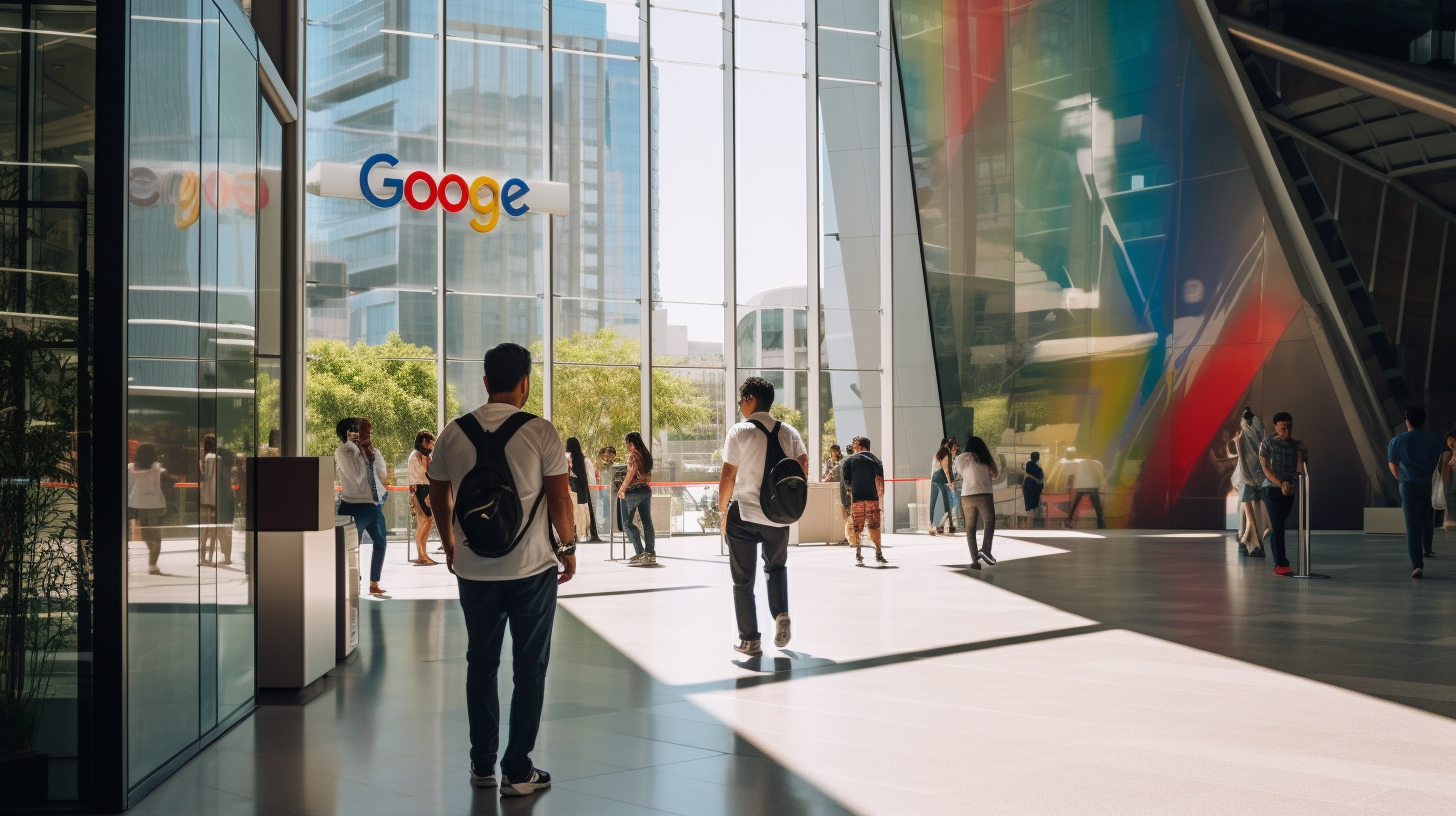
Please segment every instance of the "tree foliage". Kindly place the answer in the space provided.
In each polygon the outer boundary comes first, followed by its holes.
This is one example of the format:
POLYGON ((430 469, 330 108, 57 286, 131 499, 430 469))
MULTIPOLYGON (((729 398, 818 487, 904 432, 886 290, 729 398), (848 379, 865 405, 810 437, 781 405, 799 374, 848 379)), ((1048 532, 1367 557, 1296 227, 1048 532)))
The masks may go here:
MULTIPOLYGON (((433 349, 404 342, 397 333, 391 332, 385 343, 371 347, 362 342, 350 346, 337 340, 317 339, 308 342, 306 360, 305 414, 307 456, 330 456, 339 443, 333 431, 338 420, 351 416, 367 417, 372 422, 374 443, 388 463, 400 463, 412 448, 415 435, 419 430, 437 430, 437 407, 438 372, 433 349)), ((457 416, 461 411, 452 386, 446 390, 446 416, 457 416)))

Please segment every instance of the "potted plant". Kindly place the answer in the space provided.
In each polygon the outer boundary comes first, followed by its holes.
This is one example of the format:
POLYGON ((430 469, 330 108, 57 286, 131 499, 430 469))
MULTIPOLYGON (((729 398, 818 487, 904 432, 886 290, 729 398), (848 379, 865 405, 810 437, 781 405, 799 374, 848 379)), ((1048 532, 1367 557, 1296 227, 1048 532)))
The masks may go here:
POLYGON ((23 806, 42 803, 47 799, 48 757, 35 749, 45 701, 54 696, 53 676, 60 651, 76 648, 78 593, 89 590, 88 542, 78 541, 75 433, 77 416, 76 337, 72 322, 26 318, 0 323, 0 790, 6 791, 4 805, 23 806))

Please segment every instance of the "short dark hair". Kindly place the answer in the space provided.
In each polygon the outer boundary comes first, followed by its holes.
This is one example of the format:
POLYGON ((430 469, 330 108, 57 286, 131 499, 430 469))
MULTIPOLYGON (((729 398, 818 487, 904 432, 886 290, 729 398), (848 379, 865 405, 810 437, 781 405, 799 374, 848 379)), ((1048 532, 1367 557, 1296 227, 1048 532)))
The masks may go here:
POLYGON ((519 344, 507 342, 500 344, 485 352, 483 364, 488 393, 495 394, 514 390, 521 380, 531 374, 531 355, 529 350, 519 344))
POLYGON ((1414 427, 1423 427, 1426 421, 1426 411, 1421 405, 1410 405, 1405 410, 1405 419, 1414 427))
POLYGON ((347 437, 348 433, 356 431, 358 427, 359 417, 347 417, 340 420, 336 425, 336 435, 341 442, 347 441, 347 437))
POLYGON ((771 408, 775 397, 775 388, 772 383, 761 377, 753 376, 745 379, 739 389, 740 398, 753 398, 755 402, 755 410, 766 411, 771 408))
POLYGON ((435 438, 433 433, 427 430, 420 430, 416 435, 414 444, 417 449, 421 445, 426 441, 434 442, 435 438))
POLYGON ((1278 412, 1272 417, 1271 426, 1281 422, 1290 422, 1292 425, 1292 415, 1287 412, 1278 412))
POLYGON ((869 451, 871 447, 870 439, 864 436, 857 436, 852 439, 852 444, 857 444, 863 450, 869 451))
POLYGON ((1038 461, 1040 458, 1040 451, 1033 451, 1030 455, 1030 461, 1038 461))

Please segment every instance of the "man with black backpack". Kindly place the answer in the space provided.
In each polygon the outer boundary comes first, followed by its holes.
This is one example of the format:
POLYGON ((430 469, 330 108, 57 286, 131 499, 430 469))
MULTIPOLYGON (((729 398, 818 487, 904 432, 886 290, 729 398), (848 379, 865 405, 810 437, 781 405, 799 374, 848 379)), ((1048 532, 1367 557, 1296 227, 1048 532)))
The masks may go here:
POLYGON ((723 532, 729 551, 739 640, 734 650, 750 656, 762 654, 754 591, 754 563, 761 543, 769 606, 775 621, 775 645, 780 648, 788 645, 791 635, 787 596, 786 566, 789 525, 802 514, 807 496, 808 453, 796 428, 776 420, 769 412, 775 396, 775 386, 760 377, 748 377, 740 387, 739 411, 745 420, 730 428, 723 450, 723 464, 719 487, 719 509, 723 519, 723 532))
POLYGON ((532 766, 530 757, 540 725, 558 585, 571 579, 575 571, 575 514, 562 440, 552 423, 521 410, 529 394, 531 359, 528 349, 508 342, 490 349, 484 356, 484 380, 489 402, 449 424, 439 435, 428 471, 434 513, 442 522, 439 533, 449 567, 456 576, 468 634, 466 694, 471 744, 471 784, 478 788, 496 787, 495 763, 499 740, 499 704, 497 681, 504 632, 508 625, 512 636, 514 683, 507 750, 501 760, 500 791, 505 796, 528 795, 551 785, 550 775, 532 766))

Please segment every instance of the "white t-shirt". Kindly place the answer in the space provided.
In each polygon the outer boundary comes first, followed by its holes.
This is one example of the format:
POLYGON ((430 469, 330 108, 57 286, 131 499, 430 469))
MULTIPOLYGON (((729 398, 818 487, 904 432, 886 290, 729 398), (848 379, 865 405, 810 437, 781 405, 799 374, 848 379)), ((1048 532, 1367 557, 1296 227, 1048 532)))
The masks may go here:
MULTIPOLYGON (((486 581, 512 580, 534 576, 556 565, 557 560, 550 546, 548 501, 543 499, 528 530, 514 550, 501 558, 482 558, 468 548, 459 521, 452 519, 456 541, 454 565, 457 576, 471 580, 486 581)), ((537 417, 523 425, 511 438, 505 449, 514 481, 522 502, 523 522, 543 488, 545 477, 567 474, 564 444, 553 424, 537 417)), ((428 471, 429 477, 438 481, 450 481, 454 487, 473 469, 476 461, 476 448, 456 421, 452 421, 438 436, 428 471)), ((484 430, 492 432, 519 409, 505 403, 486 403, 472 412, 484 430)))
POLYGON ((220 456, 215 453, 207 453, 204 457, 202 465, 202 477, 200 486, 199 499, 201 505, 215 507, 218 501, 217 488, 217 469, 220 456))
POLYGON ((1075 465, 1073 491, 1101 491, 1105 486, 1105 471, 1099 461, 1091 459, 1073 459, 1075 465))
POLYGON ((958 455, 955 459, 956 470, 963 477, 961 496, 994 493, 990 471, 987 465, 979 463, 971 453, 966 452, 958 455))
POLYGON ((409 486, 428 485, 427 472, 428 457, 422 454, 417 449, 410 453, 407 462, 409 486))
POLYGON ((133 509, 163 509, 167 507, 166 500, 161 488, 161 477, 165 471, 159 463, 154 463, 149 469, 136 470, 134 464, 127 464, 129 485, 128 506, 133 509))
MULTIPOLYGON (((738 467, 732 499, 739 504, 739 513, 742 520, 769 526, 788 526, 769 521, 761 509, 759 497, 767 449, 767 437, 747 420, 734 425, 728 432, 723 451, 723 463, 738 467)), ((790 458, 808 455, 797 430, 787 423, 779 423, 778 438, 785 455, 790 458)), ((765 428, 772 429, 777 421, 768 412, 757 412, 750 417, 762 423, 765 428)))

